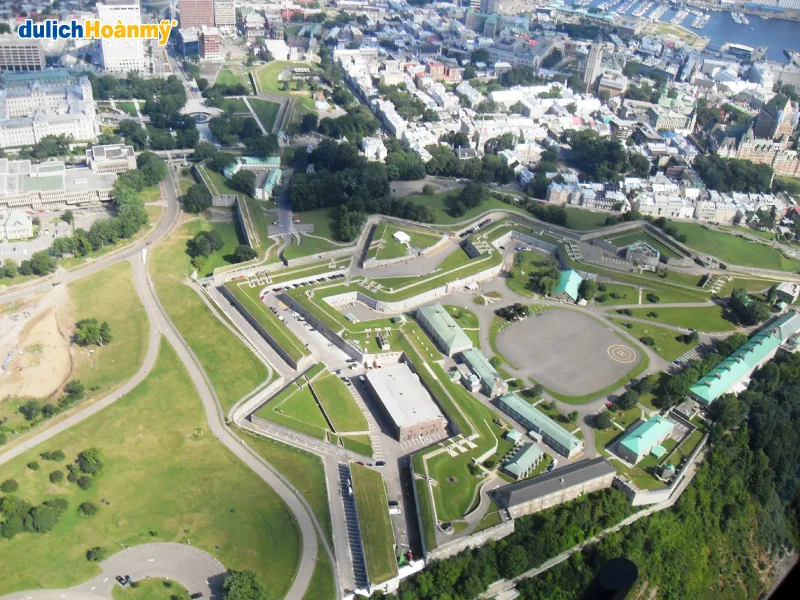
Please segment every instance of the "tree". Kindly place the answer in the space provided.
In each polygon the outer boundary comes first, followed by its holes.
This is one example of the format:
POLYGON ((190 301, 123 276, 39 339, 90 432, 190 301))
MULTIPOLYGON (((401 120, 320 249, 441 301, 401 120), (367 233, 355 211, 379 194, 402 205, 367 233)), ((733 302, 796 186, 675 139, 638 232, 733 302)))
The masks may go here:
POLYGON ((572 410, 568 415, 568 419, 571 423, 575 423, 577 422, 579 417, 579 412, 576 410, 572 410))
POLYGON ((39 400, 29 400, 24 403, 19 407, 18 411, 24 416, 26 420, 31 421, 37 419, 41 414, 41 404, 39 400))
POLYGON ((60 219, 64 222, 71 224, 74 222, 74 216, 72 211, 71 210, 67 210, 61 215, 60 219))
POLYGON ((422 195, 430 196, 436 193, 436 187, 431 184, 425 184, 422 188, 422 195))
POLYGON ((49 474, 49 479, 51 483, 59 483, 64 480, 64 475, 63 471, 59 470, 55 470, 49 474))
POLYGON ((626 391, 622 396, 620 396, 616 403, 617 407, 623 410, 628 410, 636 406, 639 400, 639 394, 635 391, 631 389, 626 391))
POLYGON ((602 430, 607 429, 612 426, 612 420, 610 414, 606 409, 598 414, 595 419, 595 428, 602 430))
POLYGON ((250 153, 255 156, 264 157, 276 156, 280 153, 280 149, 276 134, 269 133, 269 134, 256 137, 247 137, 244 141, 245 145, 250 153))
POLYGON ((78 512, 83 516, 88 517, 92 517, 99 511, 96 505, 90 502, 83 502, 78 507, 78 512))
POLYGON ((29 262, 32 273, 40 276, 52 273, 57 267, 56 262, 46 249, 35 253, 31 256, 30 263, 29 262))
POLYGON ((234 252, 234 263, 239 263, 248 261, 254 259, 258 256, 257 252, 249 246, 240 244, 236 248, 234 252))
POLYGON ((594 298, 597 292, 598 286, 597 282, 594 280, 584 279, 579 286, 579 293, 580 297, 584 299, 588 302, 594 298))
POLYGON ((206 210, 212 206, 212 198, 210 193, 204 185, 200 184, 192 184, 183 197, 183 207, 186 212, 197 214, 206 210))
POLYGON ((23 520, 25 530, 30 531, 34 531, 40 533, 48 532, 54 528, 58 521, 59 513, 57 509, 43 504, 33 508, 23 520))
POLYGON ((85 475, 78 478, 76 482, 79 488, 86 490, 90 489, 93 485, 93 479, 90 477, 85 475))
POLYGON ((310 113, 302 116, 300 124, 300 131, 303 133, 308 133, 316 131, 319 123, 319 119, 317 115, 312 113, 310 113))
POLYGON ((98 323, 97 319, 92 318, 90 319, 83 319, 77 322, 74 334, 74 339, 77 344, 81 346, 97 345, 102 346, 112 340, 110 325, 105 320, 102 324, 98 323))
POLYGON ((87 551, 86 556, 87 560, 91 562, 102 562, 108 556, 108 552, 106 548, 97 546, 92 548, 87 551))
POLYGON ((95 447, 92 447, 79 453, 76 459, 76 463, 78 467, 83 473, 90 474, 96 474, 103 468, 103 454, 101 450, 95 447))
POLYGON ((215 145, 213 143, 205 141, 199 141, 195 146, 194 150, 193 157, 199 160, 211 159, 216 156, 218 152, 215 145))
POLYGON ((16 492, 19 486, 18 482, 15 480, 9 479, 4 481, 0 485, 0 491, 6 494, 10 494, 16 492))
POLYGON ((240 572, 230 571, 223 584, 223 600, 267 600, 268 596, 266 591, 254 572, 248 569, 240 572))
POLYGON ((240 170, 231 177, 228 185, 233 189, 247 194, 252 195, 255 187, 256 177, 252 171, 240 170))
POLYGON ((650 347, 655 346, 655 341, 652 337, 646 336, 639 338, 641 342, 645 345, 650 347))

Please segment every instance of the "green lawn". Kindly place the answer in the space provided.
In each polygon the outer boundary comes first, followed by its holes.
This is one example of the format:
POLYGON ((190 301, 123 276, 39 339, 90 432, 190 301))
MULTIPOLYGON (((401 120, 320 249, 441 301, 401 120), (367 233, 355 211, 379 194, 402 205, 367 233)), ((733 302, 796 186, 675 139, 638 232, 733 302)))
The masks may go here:
POLYGON ((17 496, 35 504, 57 497, 65 498, 70 505, 54 529, 47 533, 23 533, 10 540, 0 540, 0 593, 41 588, 62 588, 80 584, 101 572, 96 564, 86 560, 85 552, 96 545, 118 552, 121 544, 130 546, 159 541, 191 544, 217 557, 227 567, 235 570, 252 569, 278 596, 286 594, 297 570, 301 542, 294 518, 275 492, 223 446, 208 429, 204 411, 189 378, 172 348, 164 341, 156 366, 139 386, 117 402, 1 467, 0 480, 13 478, 21 484, 17 496), (105 466, 86 492, 71 483, 51 484, 47 473, 67 465, 45 462, 38 472, 25 467, 43 451, 62 450, 70 461, 90 445, 102 450, 105 466), (90 519, 78 515, 76 507, 87 500, 98 506, 98 513, 90 519), (269 544, 267 540, 280 540, 280 544, 269 544))
POLYGON ((359 435, 341 436, 342 444, 346 449, 356 452, 368 457, 372 457, 372 447, 369 435, 363 434, 357 434, 359 435))
MULTIPOLYGON (((628 333, 639 339, 646 337, 651 337, 655 342, 655 346, 651 347, 658 355, 668 361, 673 361, 690 349, 693 345, 688 345, 676 339, 680 335, 678 332, 653 325, 644 324, 632 321, 625 321, 624 317, 611 320, 621 327, 623 323, 628 323, 631 327, 623 327, 628 333)), ((658 309, 654 309, 658 313, 658 309)))
POLYGON ((185 253, 185 242, 197 233, 204 224, 200 221, 190 221, 179 228, 166 240, 153 249, 150 261, 150 271, 160 300, 175 325, 194 351, 216 390, 223 408, 227 411, 241 398, 267 380, 269 373, 266 367, 249 348, 212 314, 210 310, 196 292, 183 283, 184 274, 189 270, 188 257, 185 253))
POLYGON ((336 591, 337 583, 332 566, 322 544, 318 544, 317 560, 310 584, 302 600, 335 600, 337 596, 336 591))
POLYGON ((326 239, 300 234, 301 244, 297 245, 296 241, 293 237, 292 244, 283 251, 283 256, 288 260, 296 259, 314 254, 318 254, 333 250, 340 248, 340 246, 334 244, 326 239))
POLYGON ((246 113, 249 115, 250 113, 243 99, 239 98, 232 97, 230 98, 224 98, 221 103, 220 108, 226 112, 231 109, 236 113, 246 113))
POLYGON ((624 247, 640 240, 644 241, 657 250, 665 257, 674 258, 679 258, 682 256, 667 246, 661 241, 644 229, 633 232, 624 232, 607 238, 618 247, 624 247))
POLYGON ((653 305, 647 308, 632 309, 633 317, 644 319, 652 319, 653 321, 688 329, 694 329, 701 332, 719 332, 732 331, 736 329, 736 325, 725 318, 723 307, 715 306, 691 308, 665 308, 653 305), (659 315, 655 318, 647 317, 647 313, 654 311, 659 315))
POLYGON ((89 276, 76 280, 68 286, 73 309, 74 321, 95 317, 99 322, 108 321, 114 338, 111 343, 101 347, 85 348, 75 347, 76 351, 71 378, 83 382, 90 398, 104 396, 111 390, 123 384, 137 372, 144 359, 147 349, 149 327, 147 315, 135 290, 131 265, 127 262, 120 262, 89 276))
POLYGON ((381 474, 366 467, 351 463, 352 481, 369 580, 371 584, 379 584, 397 575, 398 570, 394 548, 394 538, 388 509, 386 491, 381 474))
POLYGON ((128 586, 124 588, 116 585, 112 589, 112 596, 114 600, 189 600, 189 593, 183 586, 174 581, 157 578, 152 578, 138 581, 136 588, 128 586))
POLYGON ((289 93, 297 91, 297 81, 287 81, 287 91, 281 90, 282 84, 278 80, 278 76, 285 67, 296 67, 309 68, 316 70, 314 66, 307 63, 284 61, 274 61, 254 71, 254 75, 258 80, 261 91, 269 93, 287 95, 293 95, 299 104, 298 111, 302 108, 313 109, 314 105, 313 101, 307 91, 294 94, 289 93))
POLYGON ((201 228, 204 230, 213 230, 219 234, 224 244, 222 248, 211 253, 204 263, 200 276, 212 276, 215 269, 221 267, 235 264, 233 253, 238 245, 244 242, 239 230, 238 224, 234 221, 228 222, 216 222, 207 223, 201 228))
POLYGON ((239 285, 235 282, 229 282, 224 285, 237 299, 244 307, 261 325, 279 346, 296 362, 310 354, 302 341, 279 320, 278 316, 272 313, 260 299, 259 295, 260 289, 256 287, 251 288, 247 284, 239 285))
POLYGON ((249 103, 262 125, 266 130, 267 132, 271 132, 279 111, 280 109, 280 104, 255 98, 248 98, 249 103))
POLYGON ((147 204, 156 201, 160 199, 160 184, 155 185, 146 187, 140 192, 140 199, 147 204))
POLYGON ((468 309, 463 307, 451 305, 445 305, 444 308, 448 313, 456 322, 459 326, 465 329, 474 329, 479 327, 479 319, 475 313, 468 309))
MULTIPOLYGON (((427 480, 424 479, 414 478, 414 484, 419 511, 423 539, 426 551, 431 551, 436 547, 435 526, 433 510, 433 502, 427 480)), ((412 455, 413 470, 415 474, 424 475, 423 453, 418 453, 412 455)))
POLYGON ((746 234, 771 242, 775 240, 776 236, 776 231, 755 229, 750 227, 736 226, 719 226, 719 229, 730 232, 734 234, 746 234))
POLYGON ((133 101, 116 101, 116 107, 121 110, 128 115, 136 117, 137 115, 135 104, 133 101))
POLYGON ((338 433, 353 431, 368 431, 367 421, 344 382, 337 376, 329 373, 313 380, 311 384, 325 411, 338 433))
POLYGON ((406 245, 395 240, 393 235, 400 230, 410 236, 409 247, 418 250, 422 250, 435 244, 441 239, 441 235, 408 227, 399 227, 382 221, 378 226, 373 237, 373 248, 367 256, 378 259, 388 259, 401 257, 407 255, 406 245))
POLYGON ((779 251, 773 248, 747 240, 738 236, 709 229, 695 223, 675 222, 669 222, 681 234, 685 235, 687 239, 685 244, 701 252, 713 255, 722 261, 738 265, 796 272, 800 269, 800 261, 783 256, 779 251))
POLYGON ((250 90, 252 90, 252 86, 250 83, 250 79, 247 74, 243 71, 241 66, 238 66, 235 71, 228 67, 225 67, 221 69, 214 83, 222 85, 233 85, 240 83, 246 86, 250 90))
POLYGON ((743 288, 749 292, 763 292, 780 282, 761 279, 745 279, 737 277, 727 282, 721 289, 718 295, 721 297, 729 297, 735 289, 743 288))
POLYGON ((604 306, 608 306, 628 304, 639 304, 639 289, 626 285, 603 283, 603 291, 598 291, 594 298, 595 305, 604 306), (616 299, 612 295, 618 296, 616 299))
POLYGON ((529 287, 530 276, 529 274, 532 269, 541 267, 555 260, 551 258, 546 257, 532 251, 530 252, 518 252, 517 254, 520 258, 515 260, 508 278, 506 278, 506 285, 513 291, 524 296, 533 297, 537 294, 529 287))
POLYGON ((308 387, 299 388, 298 382, 294 382, 285 388, 257 411, 256 416, 319 439, 324 440, 329 430, 322 414, 316 405, 308 387))
POLYGON ((334 208, 322 208, 316 210, 294 213, 292 218, 299 219, 302 224, 314 224, 314 230, 313 235, 335 241, 336 237, 334 234, 337 220, 334 208))
MULTIPOLYGON (((276 441, 241 430, 244 435, 248 445, 265 459, 296 487, 304 497, 311 507, 330 544, 333 545, 328 495, 323 462, 319 456, 276 441)), ((323 554, 321 550, 319 557, 323 554)))
POLYGON ((565 205, 564 208, 567 213, 567 227, 574 230, 585 231, 601 228, 606 226, 605 221, 610 215, 609 213, 599 212, 595 212, 579 209, 565 205))
POLYGON ((462 215, 456 217, 450 214, 450 210, 459 198, 460 191, 441 192, 431 195, 413 194, 403 198, 413 203, 427 206, 433 213, 433 223, 446 225, 467 220, 494 209, 509 209, 518 208, 522 213, 524 210, 492 197, 487 197, 478 207, 471 209, 462 215))

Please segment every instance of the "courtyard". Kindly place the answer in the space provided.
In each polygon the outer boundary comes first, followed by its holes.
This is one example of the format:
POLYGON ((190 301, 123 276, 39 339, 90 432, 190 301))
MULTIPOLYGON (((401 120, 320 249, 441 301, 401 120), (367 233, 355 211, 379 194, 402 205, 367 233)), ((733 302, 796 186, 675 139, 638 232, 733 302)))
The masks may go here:
POLYGON ((617 335, 589 316, 572 310, 555 309, 528 318, 507 328, 498 335, 497 348, 511 364, 526 366, 519 371, 523 376, 530 377, 555 393, 570 396, 583 396, 603 389, 621 379, 639 364, 642 358, 639 352, 617 335))

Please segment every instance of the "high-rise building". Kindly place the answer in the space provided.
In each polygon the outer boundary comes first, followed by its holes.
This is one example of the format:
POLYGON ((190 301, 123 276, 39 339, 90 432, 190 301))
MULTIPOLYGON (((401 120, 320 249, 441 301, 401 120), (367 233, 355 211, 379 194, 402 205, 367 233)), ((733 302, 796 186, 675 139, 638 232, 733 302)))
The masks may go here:
MULTIPOLYGON (((144 49, 144 40, 128 38, 117 39, 111 38, 107 39, 103 38, 101 42, 104 67, 105 71, 125 73, 146 71, 146 61, 144 49)), ((100 23, 114 25, 120 22, 126 25, 133 24, 141 24, 141 14, 139 0, 107 0, 103 3, 97 5, 100 23)))
POLYGON ((235 29, 236 23, 236 17, 234 0, 214 0, 214 23, 217 28, 227 30, 231 30, 235 29))
POLYGON ((43 48, 40 40, 28 39, 22 39, 13 34, 0 35, 0 70, 17 71, 38 71, 44 69, 46 61, 43 48))
POLYGON ((202 59, 211 60, 218 60, 223 58, 220 45, 220 36, 218 28, 214 27, 203 26, 201 29, 200 38, 200 55, 202 59))
POLYGON ((798 121, 798 113, 791 101, 784 94, 778 93, 769 102, 762 107, 755 121, 753 132, 755 137, 787 142, 793 133, 798 121))
POLYGON ((179 0, 180 18, 180 28, 199 28, 204 25, 209 26, 214 26, 214 0, 179 0))
POLYGON ((480 12, 488 14, 496 12, 497 0, 480 0, 479 8, 480 6, 480 12))
POLYGON ((593 88, 595 83, 602 73, 603 43, 602 35, 598 35, 598 37, 593 41, 588 58, 584 75, 585 91, 590 92, 593 88))

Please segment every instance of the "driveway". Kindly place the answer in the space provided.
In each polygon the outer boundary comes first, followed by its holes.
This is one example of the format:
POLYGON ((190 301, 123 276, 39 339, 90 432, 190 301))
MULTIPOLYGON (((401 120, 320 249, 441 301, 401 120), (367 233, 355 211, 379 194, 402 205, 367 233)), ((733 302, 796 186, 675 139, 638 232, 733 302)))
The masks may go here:
POLYGON ((223 582, 227 571, 223 564, 208 553, 188 545, 172 543, 154 543, 129 548, 112 556, 100 564, 101 574, 83 584, 64 590, 37 590, 13 593, 2 597, 3 600, 96 600, 100 598, 112 598, 112 590, 119 585, 114 578, 118 575, 128 575, 135 581, 153 577, 173 580, 184 586, 191 594, 202 593, 204 598, 220 598, 223 582))

